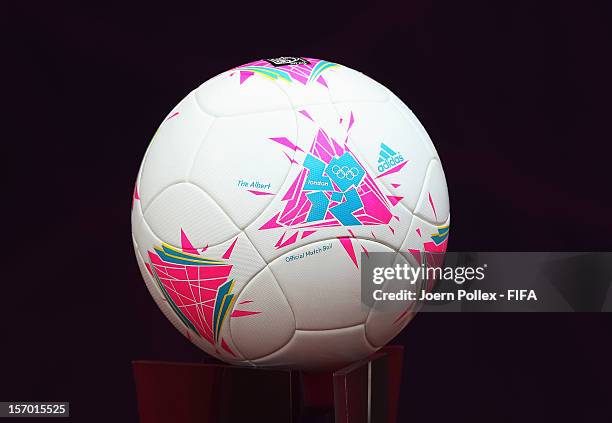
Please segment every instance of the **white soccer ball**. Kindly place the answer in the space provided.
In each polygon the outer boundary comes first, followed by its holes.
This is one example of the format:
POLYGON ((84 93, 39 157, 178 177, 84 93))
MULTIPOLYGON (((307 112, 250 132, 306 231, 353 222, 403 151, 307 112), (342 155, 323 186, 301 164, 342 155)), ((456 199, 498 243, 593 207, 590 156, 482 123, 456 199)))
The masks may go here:
POLYGON ((336 63, 310 58, 284 57, 253 62, 221 73, 187 95, 164 119, 147 149, 136 181, 132 211, 132 235, 137 258, 146 286, 161 310, 179 331, 208 354, 230 363, 260 366, 312 369, 334 368, 370 355, 397 335, 415 315, 410 303, 402 310, 384 311, 362 305, 360 294, 360 253, 384 251, 444 251, 448 240, 449 204, 446 183, 439 157, 427 133, 412 112, 388 89, 361 73, 336 63))

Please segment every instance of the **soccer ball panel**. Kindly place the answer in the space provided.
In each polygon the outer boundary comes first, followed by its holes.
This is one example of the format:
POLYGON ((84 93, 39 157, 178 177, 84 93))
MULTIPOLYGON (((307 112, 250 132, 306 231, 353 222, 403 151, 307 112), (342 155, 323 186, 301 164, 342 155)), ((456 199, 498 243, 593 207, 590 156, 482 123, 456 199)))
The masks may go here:
POLYGON ((364 324, 338 329, 309 331, 297 330, 294 336, 284 347, 268 356, 252 361, 255 365, 263 367, 275 367, 296 368, 310 370, 318 370, 333 369, 366 357, 379 349, 369 344, 365 334, 364 324))
POLYGON ((288 251, 270 264, 270 268, 275 276, 293 311, 297 329, 313 330, 332 329, 364 323, 370 309, 361 303, 360 276, 359 264, 361 252, 387 251, 394 252, 390 248, 376 242, 347 237, 342 239, 335 238, 324 241, 319 241, 288 251))
POLYGON ((406 104, 399 99, 396 95, 389 91, 389 100, 390 104, 401 112, 408 120, 413 127, 418 131, 422 138, 428 146, 433 156, 438 157, 437 151, 430 137, 420 121, 406 104))
POLYGON ((218 244, 236 236, 240 231, 223 210, 210 196, 200 188, 190 183, 178 183, 163 190, 150 202, 144 213, 144 218, 153 232, 160 239, 175 246, 181 246, 181 231, 188 233, 192 242, 201 247, 218 244))
POLYGON ((230 321, 231 338, 234 342, 238 351, 248 360, 254 359, 270 354, 283 346, 293 337, 295 329, 295 320, 291 309, 272 272, 266 267, 252 279, 240 293, 236 301, 236 308, 230 321))
POLYGON ((269 78, 263 74, 241 81, 240 70, 230 70, 219 75, 203 84, 195 90, 195 97, 201 110, 213 116, 224 117, 283 110, 291 110, 292 106, 288 96, 269 78))
POLYGON ((449 208, 448 193, 445 176, 441 165, 438 160, 432 160, 429 165, 419 201, 415 210, 415 214, 426 221, 439 225, 445 222, 449 216, 449 208))
POLYGON ((329 87, 329 93, 331 101, 335 103, 348 102, 387 102, 389 95, 387 89, 379 83, 360 72, 354 70, 345 66, 340 66, 335 70, 325 74, 325 78, 329 87))
POLYGON ((402 331, 411 321, 415 317, 418 310, 411 308, 415 305, 411 304, 403 310, 394 312, 384 311, 373 309, 366 322, 365 326, 366 336, 368 340, 373 346, 380 347, 384 346, 402 331))
POLYGON ((159 127, 152 139, 143 162, 142 171, 138 187, 138 191, 143 207, 146 208, 151 200, 162 190, 170 185, 186 180, 196 153, 208 129, 213 122, 213 118, 201 112, 195 103, 194 97, 191 93, 172 111, 159 127))
POLYGON ((266 207, 278 192, 285 181, 295 152, 293 150, 278 148, 285 139, 295 139, 297 134, 296 118, 292 110, 217 119, 210 129, 199 151, 195 153, 193 168, 189 176, 189 180, 207 192, 238 227, 243 228, 255 219, 266 207))

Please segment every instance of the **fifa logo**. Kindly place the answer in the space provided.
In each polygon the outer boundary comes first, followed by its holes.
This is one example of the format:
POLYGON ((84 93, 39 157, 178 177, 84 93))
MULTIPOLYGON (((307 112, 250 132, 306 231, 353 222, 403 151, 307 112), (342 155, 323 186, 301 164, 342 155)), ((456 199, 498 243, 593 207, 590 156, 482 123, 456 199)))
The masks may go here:
POLYGON ((381 150, 379 154, 378 165, 378 171, 381 173, 405 161, 405 160, 401 154, 396 152, 384 143, 381 143, 381 150))

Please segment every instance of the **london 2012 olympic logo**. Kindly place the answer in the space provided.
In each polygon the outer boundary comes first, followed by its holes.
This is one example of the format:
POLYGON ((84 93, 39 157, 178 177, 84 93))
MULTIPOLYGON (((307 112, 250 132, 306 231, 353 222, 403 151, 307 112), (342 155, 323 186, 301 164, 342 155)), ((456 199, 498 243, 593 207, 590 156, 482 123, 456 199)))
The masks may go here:
POLYGON ((356 167, 341 166, 337 165, 333 165, 330 170, 338 179, 345 179, 351 181, 356 177, 360 175, 360 170, 356 167))

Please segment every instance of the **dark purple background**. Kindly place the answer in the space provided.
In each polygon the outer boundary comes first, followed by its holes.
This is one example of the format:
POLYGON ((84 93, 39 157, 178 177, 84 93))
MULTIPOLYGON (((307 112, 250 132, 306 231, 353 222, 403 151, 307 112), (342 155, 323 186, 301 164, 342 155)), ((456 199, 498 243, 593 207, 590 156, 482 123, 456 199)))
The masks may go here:
MULTIPOLYGON (((5 44, 4 112, 3 166, 8 176, 3 178, 4 240, 1 318, 0 400, 71 400, 72 421, 137 421, 130 359, 201 360, 201 353, 172 328, 153 303, 141 280, 131 246, 129 216, 133 181, 146 146, 160 121, 185 94, 207 79, 228 68, 263 57, 299 55, 329 59, 359 69, 390 88, 411 107, 431 134, 446 169, 453 217, 450 250, 610 250, 610 139, 610 2, 515 2, 405 1, 402 6, 316 2, 230 4, 224 10, 169 2, 158 5, 61 6, 58 2, 8 4, 5 44)), ((612 315, 580 314, 431 314, 418 316, 396 341, 408 347, 401 410, 404 421, 453 422, 611 421, 612 315)))

